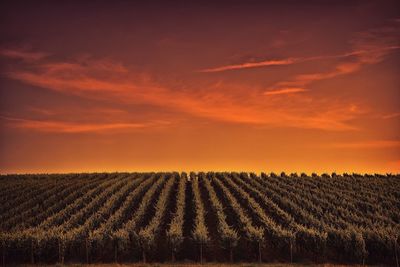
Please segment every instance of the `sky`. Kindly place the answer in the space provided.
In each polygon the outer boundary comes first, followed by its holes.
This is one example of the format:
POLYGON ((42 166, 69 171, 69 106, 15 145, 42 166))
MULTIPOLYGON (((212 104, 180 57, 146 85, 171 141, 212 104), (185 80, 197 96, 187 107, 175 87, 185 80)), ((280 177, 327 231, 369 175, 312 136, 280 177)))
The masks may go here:
POLYGON ((240 1, 1 1, 0 13, 0 173, 33 173, 111 171, 196 171, 317 172, 399 173, 400 166, 400 4, 396 1, 240 1))

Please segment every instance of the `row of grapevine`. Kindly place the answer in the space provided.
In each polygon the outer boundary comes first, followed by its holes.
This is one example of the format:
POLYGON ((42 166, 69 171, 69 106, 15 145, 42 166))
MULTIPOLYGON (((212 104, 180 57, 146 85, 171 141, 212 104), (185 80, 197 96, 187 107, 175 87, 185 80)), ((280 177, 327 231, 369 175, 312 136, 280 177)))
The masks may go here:
POLYGON ((74 175, 68 174, 53 174, 51 175, 4 175, 2 181, 2 186, 0 189, 0 195, 4 198, 10 200, 14 199, 13 196, 22 196, 21 192, 32 192, 36 190, 41 190, 48 185, 53 185, 65 181, 71 182, 71 180, 85 178, 95 174, 78 174, 74 175))
POLYGON ((144 262, 146 262, 146 253, 150 250, 155 248, 155 244, 157 236, 160 231, 161 225, 163 221, 164 217, 166 213, 166 209, 168 204, 168 200, 172 190, 172 188, 175 182, 176 177, 173 173, 168 179, 159 195, 157 202, 155 206, 155 213, 147 225, 142 228, 138 231, 138 241, 142 250, 142 257, 144 262))
MULTIPOLYGON (((327 202, 321 195, 318 199, 315 195, 306 192, 308 191, 304 188, 297 188, 296 185, 288 186, 287 184, 272 177, 267 177, 265 175, 263 180, 257 179, 264 183, 266 188, 268 187, 279 193, 282 196, 296 202, 298 206, 302 207, 309 214, 308 218, 314 217, 322 223, 322 230, 328 233, 326 242, 326 246, 331 250, 330 254, 336 255, 340 255, 340 257, 350 260, 364 261, 368 254, 368 244, 365 229, 364 227, 358 227, 356 224, 346 221, 343 216, 334 215, 339 210, 345 210, 342 206, 335 207, 335 206, 327 202)), ((382 238, 383 243, 380 246, 388 248, 388 244, 382 238)), ((346 218, 354 222, 348 212, 346 218)), ((291 210, 294 212, 301 210, 296 208, 291 210)), ((389 254, 393 254, 389 245, 389 254)), ((373 225, 370 229, 376 229, 373 225)), ((376 236, 377 232, 376 233, 372 236, 376 236)), ((339 256, 333 256, 337 258, 339 256)))
POLYGON ((108 218, 108 220, 103 223, 96 229, 89 234, 90 242, 95 244, 100 247, 104 247, 108 242, 112 241, 112 233, 122 225, 123 220, 125 220, 129 214, 129 213, 138 200, 141 195, 153 184, 156 178, 155 176, 147 177, 143 176, 142 178, 138 178, 136 182, 138 185, 127 197, 123 203, 113 215, 108 218), (142 179, 146 177, 148 179, 142 179))
POLYGON ((372 221, 377 221, 377 219, 382 219, 378 223, 388 224, 392 224, 389 218, 382 217, 378 208, 375 209, 374 207, 379 207, 374 203, 368 203, 364 201, 357 200, 360 197, 354 196, 351 198, 347 197, 346 193, 344 193, 340 190, 334 190, 334 188, 326 189, 322 188, 321 186, 317 187, 312 187, 314 183, 302 184, 307 179, 301 179, 301 181, 281 181, 287 186, 291 186, 291 188, 298 188, 302 191, 307 192, 307 191, 314 196, 320 198, 322 202, 323 206, 329 205, 333 205, 339 207, 339 209, 333 209, 336 211, 342 211, 342 215, 335 215, 344 217, 346 216, 353 219, 357 217, 360 219, 356 222, 363 223, 369 223, 372 221), (371 210, 365 209, 361 211, 360 205, 370 207, 371 210), (359 204, 358 206, 354 205, 356 199, 359 204), (341 207, 345 208, 345 210, 340 210, 341 207), (353 213, 350 215, 346 214, 349 212, 353 213))
POLYGON ((120 228, 116 229, 112 234, 114 239, 117 244, 118 251, 122 252, 130 247, 134 247, 138 243, 137 240, 138 235, 137 231, 139 226, 143 220, 146 214, 153 202, 153 200, 157 193, 160 189, 165 183, 165 174, 160 174, 162 175, 158 175, 157 179, 144 195, 138 207, 132 215, 132 217, 122 224, 120 228))
MULTIPOLYGON (((291 237, 289 241, 290 258, 293 259, 293 245, 300 249, 311 251, 320 254, 323 252, 327 236, 326 232, 318 230, 320 229, 303 225, 298 221, 297 221, 288 213, 282 209, 265 194, 254 185, 253 180, 245 173, 241 173, 240 175, 233 173, 230 177, 238 186, 244 190, 259 203, 265 208, 266 214, 267 212, 273 221, 274 221, 284 229, 289 229, 291 237)), ((276 235, 270 235, 270 239, 276 239, 280 237, 276 235)))
POLYGON ((70 230, 65 232, 66 243, 75 244, 80 244, 84 239, 86 253, 90 253, 91 245, 89 236, 92 231, 96 229, 104 222, 108 219, 119 206, 132 189, 137 185, 137 179, 132 179, 133 177, 128 175, 126 178, 126 182, 117 190, 106 198, 104 203, 84 221, 84 223, 70 230))
POLYGON ((77 234, 84 230, 86 225, 93 225, 93 222, 96 222, 96 215, 99 207, 106 201, 107 197, 111 196, 117 192, 122 187, 127 184, 129 178, 127 177, 123 178, 118 181, 101 193, 80 212, 68 218, 69 219, 57 227, 48 228, 44 230, 39 227, 28 228, 21 231, 11 232, 6 232, 1 235, 4 246, 9 249, 25 248, 26 252, 30 253, 31 262, 34 262, 34 258, 42 253, 50 247, 54 246, 54 244, 63 244, 64 247, 78 239, 77 234))
MULTIPOLYGON (((18 197, 24 197, 31 192, 36 194, 39 190, 43 190, 43 188, 49 185, 54 185, 54 181, 47 179, 25 179, 19 179, 13 183, 9 182, 9 183, 5 182, 5 184, 0 192, 0 199, 1 203, 5 203, 10 206, 14 206, 15 203, 18 203, 18 197)), ((0 212, 3 212, 6 207, 6 205, 0 207, 0 212)), ((69 180, 65 178, 64 180, 69 180)))
POLYGON ((242 188, 237 185, 233 180, 229 178, 227 174, 223 174, 221 177, 225 184, 229 186, 235 194, 247 204, 251 210, 256 216, 261 223, 265 231, 266 236, 269 242, 269 245, 271 245, 277 249, 285 249, 289 250, 292 243, 291 243, 294 237, 294 233, 289 229, 285 229, 278 225, 269 217, 261 207, 259 203, 252 197, 242 188))
POLYGON ((322 176, 301 174, 264 174, 228 172, 189 173, 152 173, 114 173, 35 175, 14 175, 0 176, 0 221, 0 248, 4 264, 27 263, 84 262, 88 263, 138 261, 188 261, 198 260, 201 264, 205 261, 281 261, 300 262, 304 261, 395 265, 399 255, 400 229, 400 176, 392 175, 323 174, 322 176))
POLYGON ((194 203, 195 217, 194 221, 194 225, 192 233, 193 238, 199 246, 200 250, 200 262, 203 263, 203 248, 205 244, 209 241, 209 233, 205 221, 205 212, 203 204, 200 193, 198 177, 193 173, 191 173, 191 181, 194 203))
POLYGON ((41 204, 45 200, 52 195, 56 193, 61 189, 66 189, 70 186, 75 186, 77 182, 71 181, 65 180, 65 181, 58 183, 51 182, 42 187, 37 190, 32 190, 28 193, 23 194, 18 196, 18 197, 11 201, 5 202, 0 209, 1 210, 0 221, 6 221, 23 212, 41 204))
POLYGON ((109 179, 105 179, 100 182, 95 184, 98 185, 87 192, 87 193, 81 196, 76 198, 74 202, 68 205, 63 209, 58 212, 54 213, 50 215, 43 221, 37 226, 41 229, 46 229, 57 226, 81 211, 85 207, 87 203, 107 189, 110 186, 118 181, 119 177, 116 175, 110 175, 109 179))
POLYGON ((175 255, 179 249, 184 239, 183 232, 183 228, 185 211, 186 187, 187 179, 186 175, 182 174, 179 179, 178 190, 176 200, 176 208, 173 214, 171 222, 168 229, 166 233, 168 239, 171 247, 171 252, 172 256, 171 259, 174 263, 175 259, 175 255))
POLYGON ((217 216, 218 224, 218 232, 220 236, 221 240, 222 246, 229 249, 230 257, 230 261, 233 262, 233 250, 237 245, 239 238, 237 231, 231 226, 227 223, 223 205, 221 203, 211 183, 207 177, 203 174, 204 175, 200 175, 201 179, 205 186, 209 196, 210 201, 212 205, 212 209, 213 209, 217 216))
POLYGON ((4 227, 8 229, 15 230, 21 229, 38 225, 45 220, 52 214, 59 212, 72 203, 75 199, 80 197, 86 194, 90 190, 96 187, 102 180, 97 180, 91 182, 73 185, 51 196, 33 208, 21 213, 12 219, 5 222, 4 227), (30 219, 26 220, 20 220, 25 217, 30 219), (60 199, 63 201, 56 201, 60 199))
MULTIPOLYGON (((253 177, 253 179, 247 181, 263 192, 281 208, 292 215, 295 221, 313 229, 317 229, 321 233, 325 233, 322 235, 316 235, 320 238, 317 239, 319 245, 307 245, 307 240, 311 237, 308 235, 302 235, 302 232, 297 232, 296 237, 296 242, 301 250, 315 251, 313 253, 321 258, 325 255, 327 247, 328 247, 331 239, 338 240, 342 240, 343 238, 340 234, 342 229, 341 225, 330 223, 329 224, 325 223, 322 217, 324 217, 323 212, 309 200, 299 197, 299 194, 296 194, 288 190, 285 190, 282 186, 278 186, 272 182, 268 184, 265 179, 261 179, 257 177, 253 177)), ((365 254, 365 247, 361 244, 356 248, 351 248, 349 245, 349 254, 357 254, 357 251, 364 251, 364 253, 361 257, 365 254)), ((351 229, 353 234, 357 234, 356 229, 351 229)), ((311 244, 314 242, 311 238, 311 244)))
POLYGON ((378 221, 379 216, 371 216, 368 212, 360 213, 356 207, 350 203, 345 201, 343 202, 344 197, 334 197, 328 192, 321 192, 317 190, 313 189, 308 189, 296 184, 288 186, 285 182, 280 182, 281 187, 285 187, 289 190, 313 202, 322 209, 322 213, 324 213, 324 220, 327 220, 328 217, 330 221, 335 219, 341 222, 342 226, 345 226, 348 222, 355 226, 365 227, 366 226, 372 224, 376 226, 384 225, 386 224, 378 221))
POLYGON ((262 258, 261 251, 261 247, 263 243, 264 239, 264 227, 258 227, 254 225, 252 220, 247 213, 239 203, 235 197, 225 185, 224 185, 216 175, 212 179, 213 184, 222 191, 224 197, 233 211, 239 223, 239 226, 246 239, 252 243, 257 244, 258 248, 258 260, 260 263, 262 258))

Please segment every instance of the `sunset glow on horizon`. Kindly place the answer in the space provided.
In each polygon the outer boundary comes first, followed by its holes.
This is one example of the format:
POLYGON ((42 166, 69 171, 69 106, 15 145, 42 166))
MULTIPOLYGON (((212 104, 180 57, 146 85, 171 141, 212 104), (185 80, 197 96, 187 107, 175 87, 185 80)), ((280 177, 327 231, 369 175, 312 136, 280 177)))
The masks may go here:
POLYGON ((218 4, 200 1, 195 4, 182 1, 116 2, 95 1, 85 3, 76 1, 64 2, 45 1, 39 2, 7 1, 1 4, 0 81, 0 173, 90 172, 115 171, 194 171, 317 172, 400 173, 400 23, 399 4, 395 1, 304 1, 279 1, 223 1, 218 4))

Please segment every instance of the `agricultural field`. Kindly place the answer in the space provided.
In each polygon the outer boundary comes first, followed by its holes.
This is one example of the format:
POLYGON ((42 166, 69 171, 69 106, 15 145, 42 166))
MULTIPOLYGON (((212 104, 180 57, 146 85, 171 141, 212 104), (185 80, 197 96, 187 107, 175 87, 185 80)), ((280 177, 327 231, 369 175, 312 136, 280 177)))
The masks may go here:
POLYGON ((26 264, 81 263, 188 262, 201 264, 205 263, 276 262, 289 263, 294 262, 364 264, 398 264, 400 236, 400 175, 394 175, 304 175, 238 173, 234 172, 184 173, 171 172, 167 173, 111 173, 24 175, 0 175, 0 241, 3 265, 22 263, 26 264))

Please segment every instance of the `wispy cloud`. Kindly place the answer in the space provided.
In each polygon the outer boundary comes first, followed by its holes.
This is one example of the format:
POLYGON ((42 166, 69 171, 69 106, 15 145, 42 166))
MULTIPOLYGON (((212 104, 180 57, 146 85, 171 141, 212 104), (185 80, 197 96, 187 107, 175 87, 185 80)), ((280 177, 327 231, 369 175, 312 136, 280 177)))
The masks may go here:
MULTIPOLYGON (((21 69, 20 65, 7 67, 6 74, 9 78, 17 80, 27 84, 44 88, 66 94, 70 94, 100 101, 113 102, 126 105, 139 104, 157 105, 165 109, 176 111, 182 116, 191 116, 233 123, 241 123, 279 127, 291 127, 317 129, 335 131, 352 130, 356 128, 348 123, 359 114, 350 108, 350 103, 336 102, 334 100, 312 99, 308 96, 301 96, 306 89, 300 86, 289 86, 276 88, 268 93, 263 94, 263 88, 255 88, 245 84, 234 84, 227 82, 195 88, 187 85, 178 89, 155 82, 150 75, 126 68, 123 64, 107 60, 89 58, 72 58, 68 60, 59 60, 43 58, 27 63, 21 69), (292 96, 290 102, 278 97, 272 98, 265 102, 265 97, 275 95, 288 95, 292 96), (312 100, 313 108, 309 105, 312 100)), ((72 123, 60 124, 55 123, 51 120, 46 120, 45 124, 38 121, 19 123, 27 128, 40 124, 46 129, 59 129, 64 130, 70 127, 79 131, 88 131, 92 129, 106 130, 112 128, 133 128, 139 126, 130 124, 109 124, 95 125, 91 123, 85 126, 72 125, 72 123)), ((47 114, 51 118, 51 114, 47 114)))
POLYGON ((258 61, 244 62, 200 70, 199 72, 209 73, 210 72, 219 72, 244 69, 296 64, 309 61, 316 61, 316 60, 356 58, 356 62, 351 65, 348 63, 338 65, 334 71, 320 74, 316 79, 325 79, 335 77, 335 76, 356 71, 364 64, 374 64, 380 62, 389 53, 394 50, 400 49, 397 37, 400 33, 399 20, 394 20, 388 25, 363 32, 359 32, 355 38, 350 42, 353 47, 352 51, 340 54, 328 55, 323 55, 307 57, 295 57, 276 59, 271 59, 258 61), (343 69, 343 68, 353 67, 351 69, 343 69))
POLYGON ((126 131, 151 127, 168 124, 168 122, 164 122, 160 121, 156 122, 140 123, 96 123, 74 122, 60 121, 38 120, 34 120, 17 118, 13 118, 1 116, 1 118, 5 120, 7 124, 11 127, 20 129, 31 130, 42 132, 67 133, 103 133, 119 131, 126 131))
POLYGON ((254 62, 255 61, 249 62, 244 62, 237 64, 228 65, 200 70, 199 72, 220 72, 232 70, 236 70, 252 68, 256 68, 272 66, 289 65, 310 61, 326 59, 338 58, 347 57, 354 54, 349 54, 345 54, 335 55, 319 56, 296 58, 293 57, 291 58, 265 60, 254 62))
POLYGON ((266 60, 258 62, 246 62, 238 64, 229 65, 218 67, 205 69, 198 71, 201 72, 220 72, 229 70, 233 70, 251 68, 261 67, 270 66, 289 65, 298 62, 298 59, 290 58, 286 59, 276 60, 266 60))
POLYGON ((400 117, 400 112, 396 112, 398 113, 394 113, 383 115, 382 118, 385 119, 391 119, 400 117))
POLYGON ((10 58, 19 59, 27 61, 34 61, 42 59, 48 56, 50 54, 39 52, 34 52, 25 50, 15 49, 0 49, 0 55, 4 57, 10 58))
POLYGON ((284 95, 298 93, 307 91, 306 89, 297 87, 292 87, 294 88, 288 87, 290 88, 283 88, 276 90, 272 90, 264 92, 264 95, 270 95, 268 96, 275 95, 284 95))
POLYGON ((366 65, 376 64, 383 61, 390 53, 399 49, 398 41, 398 37, 400 34, 400 22, 396 21, 392 22, 390 25, 358 33, 351 41, 352 47, 352 51, 339 55, 313 57, 295 60, 297 62, 311 60, 317 60, 331 58, 343 58, 343 60, 333 66, 332 70, 328 71, 302 74, 295 75, 294 78, 287 80, 278 82, 270 87, 269 90, 280 90, 289 87, 305 87, 308 85, 318 81, 329 79, 339 76, 356 72, 366 65))
POLYGON ((43 115, 50 118, 53 117, 61 117, 59 116, 69 117, 74 116, 78 114, 82 117, 93 117, 100 116, 105 118, 109 117, 114 118, 115 116, 126 115, 129 113, 125 110, 116 108, 100 107, 96 106, 80 107, 70 107, 67 109, 62 106, 58 106, 49 108, 45 108, 36 106, 31 106, 26 109, 32 114, 39 115, 43 115))
POLYGON ((342 143, 338 143, 332 144, 333 147, 342 148, 392 148, 396 148, 400 147, 400 141, 394 140, 371 140, 373 141, 354 142, 342 143))
POLYGON ((304 74, 297 75, 291 80, 285 81, 281 81, 272 86, 270 89, 277 90, 290 86, 297 87, 304 87, 314 82, 333 78, 340 75, 349 74, 354 72, 360 69, 363 64, 359 62, 353 62, 349 63, 341 63, 335 66, 333 71, 323 72, 304 74))

